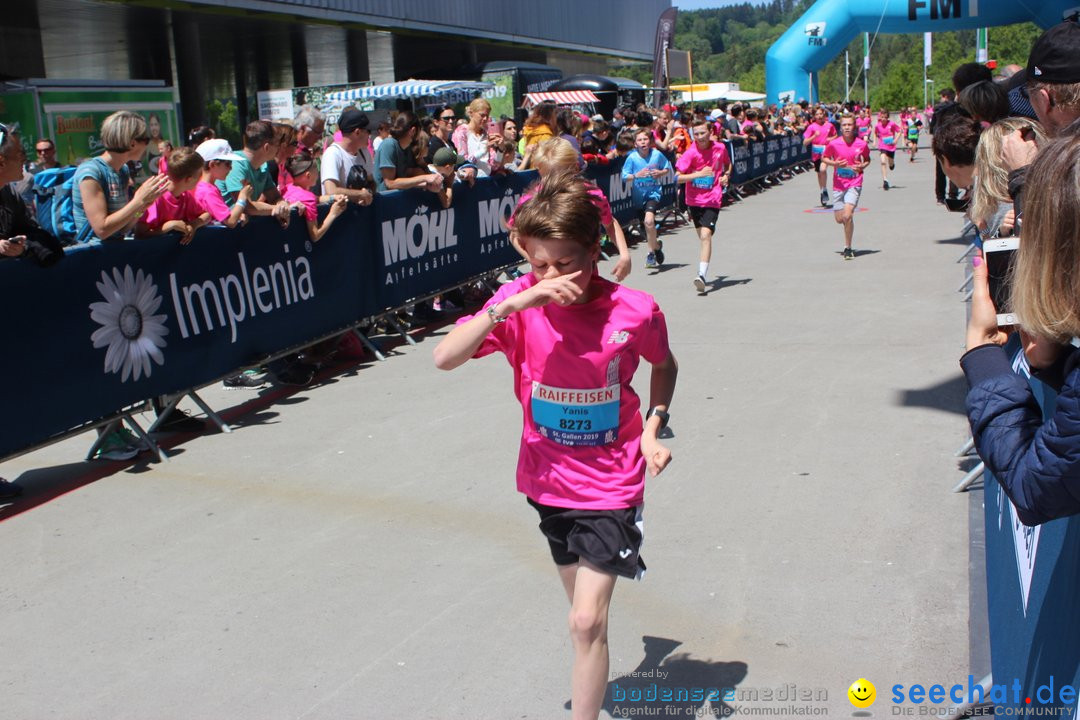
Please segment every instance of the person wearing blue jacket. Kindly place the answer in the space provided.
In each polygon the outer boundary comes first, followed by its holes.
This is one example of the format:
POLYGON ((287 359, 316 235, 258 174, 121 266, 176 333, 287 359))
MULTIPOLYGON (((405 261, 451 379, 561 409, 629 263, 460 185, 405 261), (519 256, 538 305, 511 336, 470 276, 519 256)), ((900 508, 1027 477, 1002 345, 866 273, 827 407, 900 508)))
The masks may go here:
POLYGON ((1045 421, 1027 380, 1016 372, 1002 347, 1010 334, 997 326, 997 314, 989 293, 986 265, 980 255, 974 258, 974 296, 967 334, 967 350, 960 362, 970 386, 966 406, 977 451, 1015 506, 1021 523, 1031 526, 1080 512, 1080 347, 1080 222, 1080 135, 1062 137, 1041 149, 1028 171, 1022 229, 1011 296, 1024 352, 1034 374, 1059 392, 1053 415, 1045 421))
POLYGON ((652 145, 652 132, 647 128, 638 128, 634 135, 635 152, 631 152, 626 156, 621 174, 623 181, 633 180, 632 199, 640 214, 645 231, 649 252, 645 263, 646 268, 657 268, 665 262, 662 247, 657 238, 655 214, 660 205, 662 193, 661 178, 668 176, 673 172, 670 161, 652 145))

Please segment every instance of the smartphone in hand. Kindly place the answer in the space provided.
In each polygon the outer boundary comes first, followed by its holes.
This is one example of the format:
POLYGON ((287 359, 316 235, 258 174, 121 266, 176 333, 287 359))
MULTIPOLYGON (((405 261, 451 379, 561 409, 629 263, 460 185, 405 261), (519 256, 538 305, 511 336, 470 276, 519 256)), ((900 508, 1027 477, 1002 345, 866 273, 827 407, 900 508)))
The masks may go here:
POLYGON ((1017 319, 1012 306, 1011 293, 1013 268, 1019 244, 1019 238, 1002 238, 1004 239, 984 240, 983 245, 983 256, 987 266, 990 295, 996 309, 998 326, 1009 326, 1017 324, 1017 319))

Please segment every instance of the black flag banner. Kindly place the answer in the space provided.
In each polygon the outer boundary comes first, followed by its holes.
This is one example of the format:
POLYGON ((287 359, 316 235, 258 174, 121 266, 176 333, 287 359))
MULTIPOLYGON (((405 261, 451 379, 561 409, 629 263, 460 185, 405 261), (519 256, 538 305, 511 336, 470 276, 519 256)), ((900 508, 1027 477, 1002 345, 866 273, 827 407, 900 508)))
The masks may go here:
POLYGON ((657 28, 654 55, 653 88, 665 88, 668 84, 669 74, 667 66, 667 51, 671 46, 675 31, 677 8, 671 7, 664 11, 659 18, 657 28))

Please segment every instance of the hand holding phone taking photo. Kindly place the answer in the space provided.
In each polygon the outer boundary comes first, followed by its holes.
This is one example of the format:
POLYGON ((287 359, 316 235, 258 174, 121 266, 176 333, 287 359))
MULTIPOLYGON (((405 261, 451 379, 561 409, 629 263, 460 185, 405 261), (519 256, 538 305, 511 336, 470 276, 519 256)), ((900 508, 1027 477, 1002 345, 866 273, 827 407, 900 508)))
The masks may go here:
POLYGON ((1004 239, 985 240, 983 244, 983 255, 986 263, 990 297, 997 312, 997 323, 999 327, 1018 324, 1012 308, 1011 294, 1012 270, 1019 244, 1019 238, 1002 238, 1004 239))

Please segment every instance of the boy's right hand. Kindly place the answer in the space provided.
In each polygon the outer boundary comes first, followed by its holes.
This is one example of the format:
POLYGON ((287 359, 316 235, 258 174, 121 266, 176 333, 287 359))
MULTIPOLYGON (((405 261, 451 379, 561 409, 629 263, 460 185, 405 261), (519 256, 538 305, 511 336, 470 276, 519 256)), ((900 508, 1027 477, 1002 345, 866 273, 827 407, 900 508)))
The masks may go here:
POLYGON ((508 298, 503 301, 504 309, 513 312, 536 307, 540 307, 553 303, 564 306, 572 304, 584 293, 582 289, 574 280, 584 271, 580 271, 552 278, 547 278, 538 282, 532 287, 508 298))
POLYGON ((245 182, 238 194, 238 199, 242 199, 249 202, 252 198, 252 189, 251 184, 245 181, 245 182))

